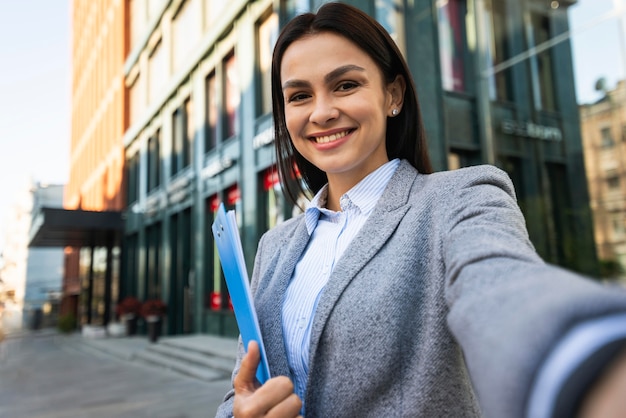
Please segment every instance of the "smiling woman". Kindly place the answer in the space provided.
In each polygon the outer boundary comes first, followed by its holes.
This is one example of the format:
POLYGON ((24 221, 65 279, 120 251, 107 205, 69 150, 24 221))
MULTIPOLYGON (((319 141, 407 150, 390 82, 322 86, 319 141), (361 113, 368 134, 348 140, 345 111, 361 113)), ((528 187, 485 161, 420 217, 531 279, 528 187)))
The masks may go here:
POLYGON ((593 414, 605 390, 596 391, 595 381, 614 383, 613 375, 601 380, 605 367, 626 351, 626 290, 607 287, 544 262, 531 244, 511 180, 505 172, 489 164, 432 174, 413 79, 394 41, 376 21, 354 7, 332 1, 287 23, 274 48, 272 71, 273 115, 280 180, 294 201, 300 191, 314 194, 303 214, 274 227, 259 242, 251 286, 272 379, 260 384, 255 378, 259 357, 258 344, 240 345, 232 388, 216 415, 220 417, 300 416, 323 417, 524 417, 575 416, 580 409, 593 414))
POLYGON ((386 146, 386 130, 387 118, 393 117, 393 109, 401 109, 405 88, 404 78, 400 75, 388 84, 375 62, 355 44, 343 37, 332 33, 322 33, 314 36, 304 37, 294 42, 284 53, 281 73, 284 99, 286 125, 293 145, 300 155, 325 173, 329 184, 327 208, 339 211, 339 198, 367 175, 388 161, 386 146))

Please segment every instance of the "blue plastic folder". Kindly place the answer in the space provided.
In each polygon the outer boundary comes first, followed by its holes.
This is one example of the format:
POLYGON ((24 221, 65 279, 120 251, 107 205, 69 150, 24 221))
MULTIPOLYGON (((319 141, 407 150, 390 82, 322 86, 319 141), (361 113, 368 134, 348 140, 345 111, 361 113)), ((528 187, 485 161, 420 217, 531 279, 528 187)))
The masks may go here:
POLYGON ((270 378, 269 368, 258 321, 249 285, 249 279, 247 273, 244 256, 234 210, 226 212, 222 202, 218 209, 216 218, 212 225, 212 231, 217 247, 226 282, 231 299, 240 333, 246 350, 249 342, 253 340, 258 343, 260 350, 260 361, 257 371, 256 376, 261 384, 270 378))

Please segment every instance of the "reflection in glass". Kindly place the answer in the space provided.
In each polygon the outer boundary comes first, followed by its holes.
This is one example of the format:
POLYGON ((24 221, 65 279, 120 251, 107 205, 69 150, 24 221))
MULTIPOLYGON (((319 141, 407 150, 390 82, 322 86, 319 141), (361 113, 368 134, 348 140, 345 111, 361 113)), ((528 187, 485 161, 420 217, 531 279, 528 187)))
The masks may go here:
POLYGON ((465 41, 465 17, 466 11, 465 0, 442 0, 437 2, 438 8, 438 18, 439 40, 440 57, 442 78, 442 85, 445 90, 454 91, 465 91, 464 47, 465 41))

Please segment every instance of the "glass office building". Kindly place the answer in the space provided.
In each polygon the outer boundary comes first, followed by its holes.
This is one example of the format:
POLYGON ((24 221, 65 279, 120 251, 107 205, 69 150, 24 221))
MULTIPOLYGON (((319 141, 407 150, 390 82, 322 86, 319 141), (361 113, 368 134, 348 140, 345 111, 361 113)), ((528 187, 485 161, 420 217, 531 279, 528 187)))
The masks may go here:
MULTIPOLYGON (((128 2, 129 52, 124 65, 126 128, 123 138, 125 158, 126 200, 119 294, 142 298, 161 297, 169 306, 165 332, 172 334, 198 332, 235 336, 237 329, 210 228, 219 203, 235 209, 250 273, 258 239, 268 229, 299 211, 282 196, 275 169, 271 113, 270 68, 272 48, 282 24, 297 13, 315 9, 323 2, 303 0, 274 1, 212 0, 132 0, 128 2)), ((575 1, 503 0, 367 0, 350 2, 373 16, 388 29, 404 53, 416 80, 435 170, 451 169, 488 162, 506 170, 513 179, 533 243, 545 260, 585 273, 596 274, 597 265, 587 193, 569 40, 559 38, 568 31, 567 7, 575 1)))

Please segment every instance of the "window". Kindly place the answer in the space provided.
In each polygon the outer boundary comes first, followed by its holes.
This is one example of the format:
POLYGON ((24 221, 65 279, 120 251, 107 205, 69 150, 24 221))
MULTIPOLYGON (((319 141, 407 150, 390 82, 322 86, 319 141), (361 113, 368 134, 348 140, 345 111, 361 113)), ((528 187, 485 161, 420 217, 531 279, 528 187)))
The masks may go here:
POLYGON ((145 272, 146 276, 144 282, 145 286, 144 291, 145 298, 160 298, 162 294, 162 286, 161 279, 162 275, 161 270, 162 248, 162 224, 159 222, 146 228, 145 235, 145 245, 146 267, 145 272))
POLYGON ((160 154, 161 132, 159 129, 148 141, 148 192, 150 192, 159 186, 161 182, 160 178, 161 168, 160 154))
POLYGON ((185 0, 180 7, 177 12, 172 23, 172 38, 173 42, 172 47, 172 58, 173 66, 175 70, 179 69, 184 60, 194 48, 201 35, 200 22, 197 9, 199 5, 198 1, 189 0, 185 0))
POLYGON ((258 43, 259 77, 259 95, 261 99, 258 116, 271 113, 272 109, 271 86, 271 71, 272 51, 278 35, 278 15, 273 13, 264 20, 258 25, 258 43))
POLYGON ((618 176, 611 176, 606 179, 607 186, 609 190, 614 191, 614 190, 618 190, 620 186, 620 180, 618 176))
POLYGON ((405 42, 405 32, 404 17, 405 13, 402 0, 378 0, 375 2, 376 8, 376 18, 380 24, 384 27, 398 46, 400 50, 404 53, 406 52, 405 42))
POLYGON ((204 305, 205 309, 209 309, 215 311, 232 311, 232 305, 221 266, 218 251, 214 241, 210 227, 217 215, 217 211, 221 202, 223 202, 227 211, 235 208, 237 216, 237 224, 241 226, 240 211, 240 192, 236 183, 223 192, 209 197, 205 202, 205 223, 207 227, 205 234, 205 257, 208 261, 204 279, 205 286, 204 305))
POLYGON ((286 199, 282 191, 277 170, 275 166, 269 168, 262 173, 259 185, 263 188, 258 195, 262 202, 261 207, 264 212, 263 221, 260 225, 264 231, 272 228, 278 224, 291 217, 294 209, 294 205, 286 199))
POLYGON ((284 8, 287 12, 286 20, 290 20, 297 15, 307 12, 311 11, 310 0, 284 0, 284 8))
POLYGON ((610 215, 613 235, 613 238, 618 239, 626 236, 626 219, 622 213, 614 213, 610 215))
POLYGON ((223 279, 217 246, 215 245, 211 227, 217 215, 217 211, 221 202, 220 198, 216 193, 205 200, 205 214, 204 251, 204 258, 207 262, 204 271, 204 308, 207 310, 220 310, 222 305, 222 297, 221 292, 223 279))
POLYGON ((173 129, 172 136, 171 171, 172 176, 191 164, 192 160, 192 154, 193 134, 190 120, 192 103, 190 98, 187 98, 183 104, 177 109, 172 116, 172 125, 173 129))
POLYGON ((215 71, 207 77, 205 82, 206 94, 206 117, 205 152, 212 150, 216 147, 218 134, 217 130, 218 126, 218 121, 219 109, 217 88, 215 71))
POLYGON ((168 73, 168 68, 166 60, 162 41, 159 41, 153 50, 149 58, 148 81, 148 102, 151 102, 155 100, 159 91, 162 90, 167 81, 168 73))
POLYGON ((143 104, 141 88, 140 77, 138 76, 129 88, 129 122, 131 126, 136 121, 143 110, 143 104))
MULTIPOLYGON (((554 80, 552 57, 551 53, 552 49, 548 48, 535 56, 531 57, 531 64, 534 77, 537 88, 534 89, 535 99, 535 106, 539 109, 552 111, 556 110, 556 97, 553 80, 554 80)), ((532 38, 530 44, 534 46, 540 45, 550 40, 551 36, 551 21, 549 17, 543 14, 537 13, 533 13, 531 16, 533 40, 532 38)))
POLYGON ((467 150, 459 150, 451 149, 448 154, 448 169, 453 170, 478 164, 480 162, 479 158, 479 154, 477 151, 467 150))
POLYGON ((466 7, 465 0, 443 0, 437 3, 438 7, 438 20, 440 59, 442 78, 442 85, 445 90, 452 91, 466 91, 465 78, 464 57, 466 37, 465 34, 465 21, 466 7))
POLYGON ((225 132, 225 138, 229 138, 233 136, 237 133, 239 107, 241 96, 236 57, 233 51, 224 61, 224 72, 225 78, 224 82, 225 86, 225 132))
MULTIPOLYGON (((511 58, 509 42, 509 38, 510 30, 507 26, 507 9, 506 2, 498 0, 487 0, 485 6, 488 24, 486 28, 486 35, 490 42, 488 51, 489 59, 488 65, 492 67, 502 63, 511 58)), ((512 101, 511 73, 509 68, 501 70, 490 76, 489 82, 490 96, 491 100, 506 101, 512 101)))
POLYGON ((206 98, 206 104, 205 127, 206 131, 205 140, 205 152, 208 152, 216 148, 219 142, 233 137, 238 134, 239 118, 239 107, 241 99, 241 92, 236 57, 232 50, 223 60, 220 66, 210 73, 205 80, 206 98))
POLYGON ((611 133, 611 129, 610 127, 606 127, 601 129, 601 147, 604 148, 612 148, 614 145, 614 141, 611 133))
POLYGON ((193 112, 193 103, 190 98, 187 98, 184 103, 184 116, 183 127, 184 131, 183 144, 183 167, 191 165, 193 161, 193 151, 194 135, 193 112))
POLYGON ((127 200, 129 205, 136 202, 139 196, 139 153, 137 152, 129 159, 127 169, 128 186, 127 189, 127 200))

